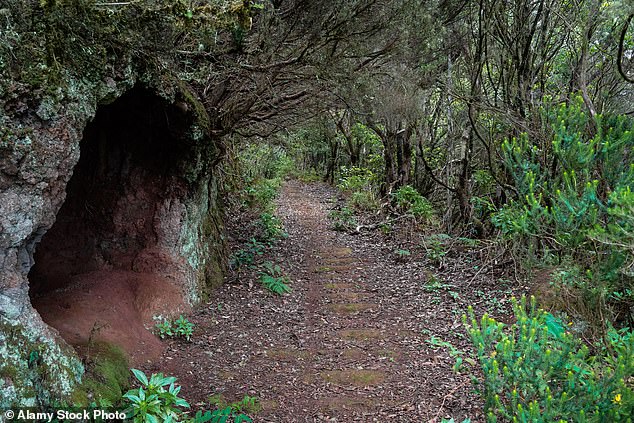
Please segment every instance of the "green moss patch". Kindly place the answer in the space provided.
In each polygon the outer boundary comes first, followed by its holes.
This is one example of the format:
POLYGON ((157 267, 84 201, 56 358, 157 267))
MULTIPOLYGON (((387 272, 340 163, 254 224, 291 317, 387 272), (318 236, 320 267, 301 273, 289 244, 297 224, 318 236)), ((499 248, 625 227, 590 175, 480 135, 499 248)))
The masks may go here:
POLYGON ((363 303, 345 303, 341 304, 331 304, 328 308, 336 313, 341 314, 352 314, 370 310, 377 308, 377 304, 363 303))
POLYGON ((381 339, 384 337, 380 330, 374 329, 351 329, 338 332, 341 338, 360 341, 364 341, 376 339, 381 339))
POLYGON ((267 357, 274 359, 278 361, 284 361, 286 362, 291 361, 295 361, 305 359, 308 357, 308 352, 294 349, 284 348, 277 348, 275 349, 271 349, 266 352, 267 357))
POLYGON ((93 403, 102 406, 113 406, 117 404, 130 385, 130 375, 128 359, 125 353, 117 346, 103 342, 99 342, 91 345, 79 348, 86 356, 86 372, 80 385, 76 388, 71 397, 72 406, 85 407, 93 403))
POLYGON ((366 370, 350 369, 348 370, 337 370, 320 373, 322 379, 328 382, 340 385, 352 385, 360 387, 365 386, 370 386, 379 384, 386 378, 383 372, 371 370, 366 370))

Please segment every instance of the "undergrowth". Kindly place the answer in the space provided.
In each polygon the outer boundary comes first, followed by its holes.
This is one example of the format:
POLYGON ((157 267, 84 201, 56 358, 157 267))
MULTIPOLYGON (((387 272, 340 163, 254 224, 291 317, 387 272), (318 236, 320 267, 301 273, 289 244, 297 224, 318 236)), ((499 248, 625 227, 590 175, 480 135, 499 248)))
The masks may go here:
POLYGON ((349 231, 354 229, 358 224, 357 220, 353 211, 353 210, 346 206, 344 206, 340 209, 336 209, 331 211, 328 216, 332 223, 333 229, 337 231, 349 231))
POLYGON ((575 334, 565 322, 538 308, 533 297, 529 303, 524 296, 520 301, 514 300, 513 305, 516 322, 508 326, 485 315, 477 320, 471 307, 464 321, 474 346, 477 359, 482 370, 483 380, 473 376, 474 383, 485 402, 485 414, 488 422, 509 421, 542 423, 559 422, 630 422, 634 412, 634 337, 630 331, 610 329, 604 343, 588 346, 575 334))
POLYGON ((288 237, 281 220, 276 214, 275 200, 278 196, 282 185, 283 178, 290 173, 293 165, 283 149, 264 144, 248 144, 237 156, 237 172, 240 176, 240 181, 239 197, 243 199, 241 205, 247 208, 242 210, 243 220, 249 222, 243 227, 249 234, 249 241, 245 243, 236 251, 232 254, 229 260, 230 268, 240 277, 242 271, 246 270, 249 277, 257 277, 262 285, 270 292, 280 295, 291 292, 290 279, 284 273, 279 265, 265 259, 269 251, 278 242, 288 237))
POLYGON ((128 419, 136 423, 182 422, 187 423, 224 423, 230 421, 234 423, 253 422, 252 418, 247 414, 253 414, 259 412, 259 404, 257 398, 245 396, 243 400, 232 404, 221 403, 210 398, 210 403, 215 409, 204 411, 197 411, 194 416, 190 416, 187 410, 191 408, 189 403, 180 396, 181 387, 176 384, 176 377, 166 376, 161 373, 153 374, 149 377, 139 370, 130 369, 140 386, 125 393, 123 397, 126 408, 125 412, 128 419))
POLYGON ((578 304, 572 312, 605 332, 604 318, 618 325, 631 326, 634 321, 634 219, 634 196, 631 190, 634 180, 634 165, 631 158, 634 145, 634 120, 625 116, 598 116, 594 118, 587 113, 580 97, 570 104, 553 107, 544 107, 542 112, 552 131, 552 149, 543 151, 537 148, 527 134, 507 140, 502 144, 504 163, 518 192, 517 198, 509 202, 492 215, 493 223, 529 266, 538 264, 554 266, 560 271, 576 272, 576 277, 567 279, 566 285, 560 285, 558 280, 553 280, 556 288, 565 288, 569 297, 568 304, 578 304))
POLYGON ((283 272, 279 265, 269 262, 265 262, 263 266, 265 270, 260 272, 260 281, 265 288, 274 293, 280 295, 291 292, 292 290, 289 285, 290 280, 283 272))
POLYGON ((180 337, 190 341, 193 331, 195 325, 181 315, 175 320, 165 319, 155 324, 155 327, 159 336, 163 339, 167 337, 180 337))

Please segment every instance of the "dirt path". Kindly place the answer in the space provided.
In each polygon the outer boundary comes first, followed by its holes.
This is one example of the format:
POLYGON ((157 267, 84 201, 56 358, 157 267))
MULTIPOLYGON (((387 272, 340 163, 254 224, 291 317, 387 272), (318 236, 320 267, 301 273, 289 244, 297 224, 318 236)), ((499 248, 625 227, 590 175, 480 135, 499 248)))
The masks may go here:
MULTIPOLYGON (((478 297, 483 284, 495 291, 498 281, 473 269, 476 281, 462 276, 464 283, 453 279, 458 277, 449 270, 434 272, 421 260, 399 263, 393 253, 395 247, 378 235, 353 235, 332 231, 327 217, 332 191, 324 186, 288 182, 284 188, 277 210, 290 237, 275 247, 272 256, 292 278, 293 293, 278 298, 262 290, 259 284, 227 284, 217 291, 209 304, 190 318, 197 325, 193 343, 172 341, 162 359, 152 368, 178 377, 185 397, 198 407, 204 407, 210 394, 221 394, 228 400, 240 399, 245 394, 259 397, 264 409, 255 416, 255 421, 268 422, 359 421, 440 422, 443 417, 453 417, 458 422, 469 416, 474 422, 481 421, 481 404, 472 389, 468 375, 456 375, 452 370, 454 361, 444 348, 434 347, 427 342, 432 336, 463 345, 461 317, 466 304, 487 305, 492 297, 478 297)), ((506 301, 506 291, 501 291, 496 304, 506 301)))

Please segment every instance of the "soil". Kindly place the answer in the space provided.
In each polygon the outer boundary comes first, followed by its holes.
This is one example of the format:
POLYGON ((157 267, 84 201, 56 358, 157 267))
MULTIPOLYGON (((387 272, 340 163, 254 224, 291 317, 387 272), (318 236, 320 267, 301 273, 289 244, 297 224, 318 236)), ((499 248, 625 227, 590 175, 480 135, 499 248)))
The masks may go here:
MULTIPOLYGON (((257 269, 230 275, 226 284, 214 292, 213 299, 189 317, 196 326, 192 341, 169 340, 162 358, 145 366, 143 370, 175 375, 182 386, 182 395, 197 409, 208 408, 210 395, 220 395, 228 401, 236 401, 247 395, 258 397, 263 409, 254 416, 255 422, 388 422, 439 422, 444 418, 454 418, 457 423, 468 417, 474 422, 483 421, 481 399, 474 393, 470 374, 453 372, 454 359, 442 341, 451 342, 458 350, 469 351, 469 342, 462 324, 462 317, 468 305, 473 305, 478 315, 486 311, 494 317, 508 321, 510 296, 519 294, 522 288, 504 276, 512 266, 500 269, 491 250, 483 245, 451 245, 440 260, 432 261, 425 252, 423 235, 408 229, 384 234, 377 230, 358 233, 334 232, 328 217, 329 210, 336 206, 336 192, 326 185, 288 181, 279 199, 277 212, 290 236, 268 249, 264 258, 280 265, 292 281, 292 293, 281 296, 272 295, 259 284, 257 269), (397 254, 398 249, 410 251, 410 255, 397 254)), ((235 221, 233 234, 235 249, 250 238, 248 223, 235 221)))
POLYGON ((187 312, 191 309, 183 303, 183 293, 167 280, 155 274, 108 270, 91 272, 75 276, 70 285, 64 288, 32 299, 33 305, 47 324, 58 331, 69 344, 79 348, 93 341, 104 341, 118 345, 128 354, 131 366, 138 366, 159 358, 165 349, 165 345, 149 331, 154 325, 153 316, 166 315, 175 311, 187 312))

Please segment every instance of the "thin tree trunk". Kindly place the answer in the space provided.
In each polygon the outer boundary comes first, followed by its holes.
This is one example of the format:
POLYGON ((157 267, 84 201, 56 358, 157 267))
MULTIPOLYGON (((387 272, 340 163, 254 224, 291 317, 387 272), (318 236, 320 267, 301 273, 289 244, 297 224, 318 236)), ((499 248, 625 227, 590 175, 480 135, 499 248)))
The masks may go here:
POLYGON ((334 185, 335 169, 336 169, 338 150, 339 144, 335 136, 329 141, 330 147, 330 154, 328 160, 326 175, 324 181, 334 185))
POLYGON ((386 131, 384 139, 382 138, 384 148, 383 153, 385 165, 385 176, 384 183, 381 188, 381 195, 384 196, 388 195, 392 190, 397 180, 397 176, 395 159, 396 143, 396 134, 393 134, 386 131))

